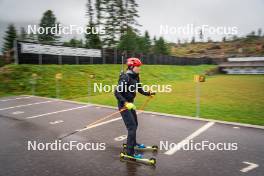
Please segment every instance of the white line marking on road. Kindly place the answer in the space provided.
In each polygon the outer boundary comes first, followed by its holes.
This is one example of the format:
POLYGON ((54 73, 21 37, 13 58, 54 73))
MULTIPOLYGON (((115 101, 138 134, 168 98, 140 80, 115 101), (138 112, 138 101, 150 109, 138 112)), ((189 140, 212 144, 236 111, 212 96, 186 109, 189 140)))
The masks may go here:
POLYGON ((29 106, 41 104, 53 102, 56 102, 56 100, 51 100, 53 101, 48 101, 33 103, 21 105, 10 107, 0 109, 0 111, 5 110, 16 108, 24 107, 29 106))
POLYGON ((63 123, 65 121, 61 120, 55 120, 57 121, 49 122, 52 126, 53 125, 60 123, 63 123))
POLYGON ((10 99, 6 99, 0 100, 2 102, 16 100, 21 99, 32 98, 34 96, 29 96, 25 97, 22 97, 10 99))
POLYGON ((240 170, 241 172, 245 172, 244 173, 249 171, 258 167, 260 165, 253 163, 244 161, 243 163, 246 164, 250 165, 240 170))
POLYGON ((193 139, 199 135, 203 132, 205 131, 213 125, 214 125, 214 122, 209 122, 207 123, 203 126, 197 130, 189 136, 187 137, 176 145, 176 146, 165 152, 164 154, 168 155, 172 155, 179 150, 186 144, 190 142, 189 141, 193 139))
POLYGON ((74 108, 66 109, 58 111, 56 111, 48 113, 37 115, 24 118, 27 119, 31 119, 40 117, 45 116, 46 116, 59 113, 64 112, 70 111, 78 109, 85 108, 93 105, 85 105, 87 106, 82 106, 74 108))
POLYGON ((100 109, 102 107, 96 107, 96 109, 100 109))
POLYGON ((79 130, 79 132, 85 131, 89 129, 94 128, 98 126, 104 125, 112 122, 115 121, 122 119, 123 118, 119 117, 117 118, 103 122, 93 125, 87 127, 79 130))
POLYGON ((235 126, 232 128, 236 129, 240 129, 240 127, 235 126))
POLYGON ((21 114, 25 112, 23 111, 16 111, 11 113, 14 115, 21 114))
POLYGON ((127 139, 127 135, 122 135, 113 139, 116 141, 122 141, 126 139, 127 139))

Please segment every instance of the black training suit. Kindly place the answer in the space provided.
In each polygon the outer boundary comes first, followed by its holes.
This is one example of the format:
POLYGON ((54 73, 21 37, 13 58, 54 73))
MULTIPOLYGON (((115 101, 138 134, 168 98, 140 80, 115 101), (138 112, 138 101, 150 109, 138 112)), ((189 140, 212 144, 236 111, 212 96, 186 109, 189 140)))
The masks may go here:
MULTIPOLYGON (((136 96, 136 92, 138 92, 146 96, 150 96, 150 93, 143 90, 141 85, 140 82, 139 75, 134 72, 130 70, 129 69, 126 73, 121 75, 119 80, 117 89, 115 91, 115 97, 117 98, 118 102, 118 106, 119 110, 123 108, 124 108, 125 101, 126 102, 133 103, 136 96)), ((138 124, 136 111, 134 110, 125 110, 121 112, 121 115, 128 131, 127 142, 127 154, 132 156, 133 154, 134 156, 134 146, 137 144, 136 139, 136 132, 138 124)))

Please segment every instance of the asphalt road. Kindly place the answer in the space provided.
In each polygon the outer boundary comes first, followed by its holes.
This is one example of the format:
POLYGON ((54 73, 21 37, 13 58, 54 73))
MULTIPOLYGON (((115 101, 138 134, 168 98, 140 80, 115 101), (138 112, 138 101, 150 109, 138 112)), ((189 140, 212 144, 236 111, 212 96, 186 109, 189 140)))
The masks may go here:
POLYGON ((90 150, 49 150, 42 150, 41 147, 37 150, 28 150, 28 143, 34 141, 41 146, 47 143, 53 143, 63 136, 75 130, 82 129, 86 126, 101 118, 117 111, 117 110, 90 104, 88 105, 46 98, 29 96, 13 96, 0 98, 0 176, 23 176, 34 175, 43 176, 50 175, 54 176, 97 175, 109 175, 116 176, 120 175, 137 176, 155 175, 200 176, 214 175, 215 176, 231 176, 242 175, 263 176, 264 172, 264 130, 254 128, 224 124, 166 116, 148 113, 139 113, 138 141, 147 145, 158 145, 160 148, 162 143, 175 144, 184 144, 188 142, 195 144, 204 142, 208 142, 214 144, 232 144, 237 146, 237 150, 210 150, 207 148, 204 150, 185 150, 182 148, 175 149, 172 144, 170 148, 166 150, 163 145, 157 153, 143 152, 145 158, 156 157, 157 163, 155 167, 128 161, 120 161, 119 154, 126 139, 126 129, 119 114, 113 116, 96 125, 62 139, 61 143, 69 143, 73 141, 76 143, 87 144, 90 150))

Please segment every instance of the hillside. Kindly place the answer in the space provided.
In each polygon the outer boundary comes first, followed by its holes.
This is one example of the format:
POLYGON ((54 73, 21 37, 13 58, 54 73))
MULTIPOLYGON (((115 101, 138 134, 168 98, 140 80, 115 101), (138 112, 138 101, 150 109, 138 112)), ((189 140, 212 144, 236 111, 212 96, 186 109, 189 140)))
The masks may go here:
POLYGON ((171 54, 175 56, 182 57, 193 57, 197 58, 202 57, 219 58, 238 57, 259 56, 264 56, 264 37, 252 37, 250 38, 239 38, 231 41, 221 42, 199 42, 195 43, 179 44, 171 44, 171 54))

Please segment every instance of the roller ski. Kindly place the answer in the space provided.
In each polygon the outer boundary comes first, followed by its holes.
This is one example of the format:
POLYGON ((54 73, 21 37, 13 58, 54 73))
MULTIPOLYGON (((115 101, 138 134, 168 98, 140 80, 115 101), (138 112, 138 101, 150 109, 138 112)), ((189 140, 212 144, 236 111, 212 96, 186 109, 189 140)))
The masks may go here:
POLYGON ((124 152, 121 152, 120 155, 120 159, 122 159, 136 162, 145 164, 155 166, 156 162, 156 159, 154 158, 146 159, 148 158, 143 158, 141 154, 136 154, 133 156, 128 155, 124 152))
MULTIPOLYGON (((150 151, 157 152, 158 150, 158 146, 155 145, 151 146, 146 146, 143 144, 137 144, 134 148, 135 150, 142 151, 150 151)), ((126 149, 127 145, 125 144, 123 144, 123 148, 126 149)))

